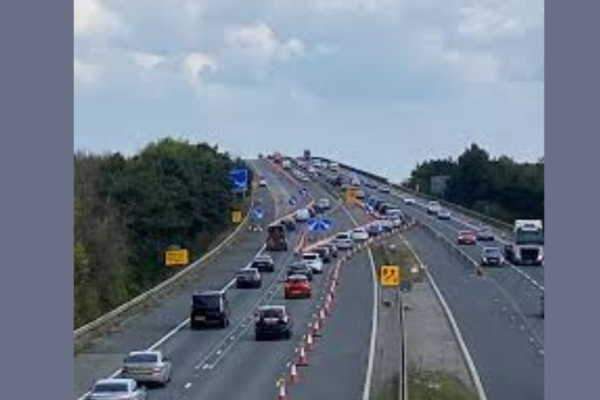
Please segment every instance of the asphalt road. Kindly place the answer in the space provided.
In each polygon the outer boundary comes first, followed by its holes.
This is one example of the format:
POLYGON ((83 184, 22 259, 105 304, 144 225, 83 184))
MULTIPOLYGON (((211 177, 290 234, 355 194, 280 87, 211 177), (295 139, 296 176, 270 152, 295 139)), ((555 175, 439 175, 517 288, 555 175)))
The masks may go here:
MULTIPOLYGON (((293 252, 283 253, 273 253, 276 263, 276 273, 263 275, 263 288, 258 290, 240 290, 232 288, 227 293, 232 309, 231 327, 224 330, 191 331, 185 322, 188 314, 191 289, 165 300, 145 313, 131 320, 118 331, 99 341, 88 352, 75 357, 76 380, 75 393, 77 398, 97 379, 107 376, 118 367, 123 357, 128 351, 146 348, 171 331, 172 335, 157 347, 173 360, 173 380, 164 388, 150 389, 149 399, 222 399, 275 398, 275 382, 286 369, 286 364, 296 348, 297 340, 274 342, 254 342, 251 317, 257 306, 265 304, 287 304, 299 332, 311 320, 318 300, 287 300, 283 298, 282 277, 286 266, 294 257, 293 252)), ((229 249, 213 259, 206 268, 198 285, 204 289, 220 289, 226 286, 238 269, 246 265, 259 250, 264 242, 264 234, 245 232, 229 249)), ((292 178, 276 170, 264 160, 255 163, 267 180, 276 201, 264 199, 268 220, 276 214, 273 209, 277 204, 278 216, 291 210, 287 202, 291 194, 297 195, 300 185, 292 178)), ((334 221, 333 232, 350 229, 354 225, 346 211, 335 204, 329 215, 334 221)), ((368 351, 368 346, 360 346, 363 357, 349 366, 346 360, 335 361, 341 369, 352 370, 361 385, 364 381, 364 356, 368 351)), ((346 325, 360 324, 370 326, 370 309, 341 322, 346 325)), ((329 197, 321 188, 311 183, 302 183, 315 198, 329 197)), ((367 288, 353 301, 368 304, 372 292, 367 288)), ((365 278, 352 276, 343 278, 348 286, 365 283, 365 278)), ((314 289, 318 293, 324 286, 325 274, 314 279, 314 289)), ((344 340, 343 330, 328 334, 332 341, 344 340)), ((290 241, 298 241, 300 234, 291 234, 290 241)), ((369 333, 361 333, 362 342, 368 341, 369 333)), ((368 266, 362 266, 365 271, 369 271, 368 266)))

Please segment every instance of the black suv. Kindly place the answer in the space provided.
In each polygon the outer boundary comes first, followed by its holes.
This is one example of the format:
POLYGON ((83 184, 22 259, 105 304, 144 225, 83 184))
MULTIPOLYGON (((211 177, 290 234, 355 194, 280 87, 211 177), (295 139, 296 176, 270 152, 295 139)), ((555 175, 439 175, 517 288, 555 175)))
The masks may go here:
POLYGON ((255 257, 253 261, 250 266, 252 268, 256 268, 260 273, 267 272, 275 272, 275 266, 273 258, 267 254, 263 254, 255 257))
POLYGON ((293 325, 292 320, 285 306, 262 306, 257 311, 255 315, 255 339, 260 340, 270 338, 278 339, 282 338, 287 340, 292 338, 292 331, 293 325))
POLYGON ((229 317, 230 313, 228 301, 224 292, 216 291, 203 291, 192 294, 192 300, 190 320, 190 325, 191 329, 198 329, 205 326, 214 325, 223 328, 229 327, 229 317))

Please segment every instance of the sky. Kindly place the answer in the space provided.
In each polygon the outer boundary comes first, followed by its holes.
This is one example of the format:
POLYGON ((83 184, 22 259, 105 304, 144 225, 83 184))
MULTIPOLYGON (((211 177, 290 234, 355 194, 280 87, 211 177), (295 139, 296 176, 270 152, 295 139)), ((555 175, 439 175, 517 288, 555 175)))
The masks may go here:
POLYGON ((456 157, 473 142, 479 144, 495 156, 506 154, 518 161, 538 160, 544 153, 544 0, 108 0, 74 0, 74 149, 100 153, 117 151, 128 155, 138 151, 151 141, 167 136, 215 144, 233 154, 248 158, 263 152, 280 151, 285 154, 300 155, 304 149, 402 181, 418 162, 433 158, 456 157))

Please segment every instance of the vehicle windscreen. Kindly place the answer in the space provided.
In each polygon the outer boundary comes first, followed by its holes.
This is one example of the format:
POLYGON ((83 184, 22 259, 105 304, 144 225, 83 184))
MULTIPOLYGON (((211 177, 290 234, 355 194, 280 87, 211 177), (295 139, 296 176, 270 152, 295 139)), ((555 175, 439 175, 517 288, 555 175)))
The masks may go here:
POLYGON ((256 273, 254 270, 243 270, 238 272, 238 276, 250 278, 254 277, 256 273))
POLYGON ((522 230, 517 232, 516 239, 516 245, 544 245, 544 233, 540 231, 524 231, 522 230))
POLYGON ((501 254, 500 250, 497 248, 486 248, 485 250, 484 248, 484 253, 488 256, 497 256, 501 254))
POLYGON ((194 307, 199 308, 208 308, 212 309, 221 307, 220 306, 220 297, 215 295, 216 296, 208 296, 204 295, 206 296, 194 296, 193 301, 194 307))
POLYGON ((305 254, 302 259, 311 261, 319 259, 317 258, 319 257, 315 254, 305 254))
POLYGON ((307 279, 305 278, 296 277, 294 278, 288 279, 288 283, 293 284, 302 284, 307 282, 307 279))
POLYGON ((124 392, 128 392, 128 385, 124 383, 98 383, 100 384, 95 385, 93 391, 93 393, 111 393, 124 392))
POLYGON ((279 318, 283 317, 283 312, 282 310, 274 309, 268 309, 266 310, 261 310, 260 315, 261 318, 279 318))
POLYGON ((125 360, 125 363, 155 363, 159 360, 156 354, 135 354, 137 355, 132 355, 128 356, 125 360))
POLYGON ((284 229, 283 226, 279 225, 275 225, 277 226, 271 226, 268 228, 268 232, 271 233, 282 233, 284 229))

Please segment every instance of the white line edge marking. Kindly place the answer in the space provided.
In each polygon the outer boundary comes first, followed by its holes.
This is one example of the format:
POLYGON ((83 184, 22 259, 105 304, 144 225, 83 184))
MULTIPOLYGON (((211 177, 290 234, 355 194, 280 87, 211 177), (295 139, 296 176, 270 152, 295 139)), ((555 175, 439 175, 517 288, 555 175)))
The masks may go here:
POLYGON ((466 363, 480 400, 487 400, 487 397, 474 362, 472 358, 451 310, 434 280, 428 269, 425 267, 420 258, 410 243, 406 239, 405 241, 406 245, 413 254, 424 271, 438 299, 451 326, 460 348, 466 363))
POLYGON ((367 253, 369 258, 374 290, 373 293, 373 302, 371 335, 370 342, 368 362, 367 367, 367 371, 363 388, 363 393, 362 400, 369 400, 371 389, 371 383, 373 371, 375 348, 378 326, 377 322, 378 320, 378 292, 377 279, 375 273, 375 262, 370 247, 367 247, 367 253))

